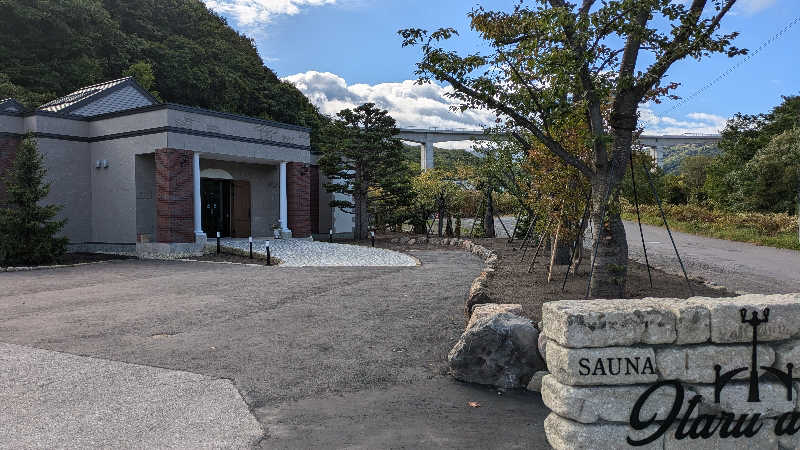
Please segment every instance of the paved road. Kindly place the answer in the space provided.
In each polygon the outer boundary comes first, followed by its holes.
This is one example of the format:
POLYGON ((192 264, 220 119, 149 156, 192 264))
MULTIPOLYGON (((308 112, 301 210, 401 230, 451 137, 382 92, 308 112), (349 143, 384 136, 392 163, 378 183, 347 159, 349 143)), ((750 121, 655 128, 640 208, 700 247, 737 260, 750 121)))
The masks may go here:
MULTIPOLYGON (((676 245, 690 277, 701 277, 734 291, 753 293, 783 293, 800 292, 800 251, 788 250, 704 237, 672 231, 676 245)), ((682 273, 667 232, 665 228, 647 225, 642 225, 649 258, 651 264, 675 273, 682 273)), ((636 222, 625 222, 630 257, 644 263, 641 239, 636 222)))
MULTIPOLYGON (((436 448, 546 448, 542 425, 546 412, 539 396, 525 392, 498 396, 496 390, 454 382, 446 373, 446 355, 463 329, 463 292, 483 266, 478 258, 461 251, 415 251, 423 266, 402 268, 278 268, 192 263, 126 261, 54 270, 0 274, 0 342, 108 360, 196 373, 210 378, 231 380, 264 430, 260 445, 266 448, 436 448), (468 408, 467 401, 480 401, 481 408, 468 408)), ((0 427, 31 420, 31 410, 13 410, 0 427)), ((70 392, 50 391, 50 407, 60 408, 70 392)), ((89 425, 102 428, 104 416, 74 410, 77 417, 91 417, 89 425)), ((36 394, 39 388, 22 377, 16 379, 16 388, 36 394)), ((99 390, 86 393, 100 403, 106 393, 99 390)), ((103 371, 86 370, 86 377, 103 377, 103 371)))

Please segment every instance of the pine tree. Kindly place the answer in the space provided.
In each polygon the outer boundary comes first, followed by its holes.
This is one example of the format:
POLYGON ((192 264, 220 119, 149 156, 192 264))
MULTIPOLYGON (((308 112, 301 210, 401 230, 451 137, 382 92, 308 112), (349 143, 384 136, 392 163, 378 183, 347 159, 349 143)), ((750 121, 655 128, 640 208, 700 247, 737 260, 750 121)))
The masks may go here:
POLYGON ((62 207, 55 205, 40 206, 40 201, 46 197, 50 190, 50 184, 43 181, 46 174, 42 156, 39 152, 35 138, 29 134, 20 145, 13 165, 2 180, 7 191, 8 205, 0 210, 0 265, 33 265, 51 262, 64 254, 66 250, 67 238, 57 237, 67 220, 53 220, 62 207))

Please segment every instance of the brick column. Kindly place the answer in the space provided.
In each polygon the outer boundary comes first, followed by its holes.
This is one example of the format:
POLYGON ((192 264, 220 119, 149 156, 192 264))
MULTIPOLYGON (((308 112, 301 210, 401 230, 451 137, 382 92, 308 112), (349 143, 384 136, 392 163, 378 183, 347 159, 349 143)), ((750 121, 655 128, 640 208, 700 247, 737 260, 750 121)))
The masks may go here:
POLYGON ((193 199, 193 152, 188 150, 166 149, 157 149, 155 153, 156 187, 156 241, 172 243, 192 243, 196 240, 194 234, 193 199))
MULTIPOLYGON (((13 165, 21 139, 14 137, 0 137, 0 179, 5 178, 7 172, 13 165)), ((6 187, 4 182, 0 181, 0 207, 6 206, 8 200, 6 187)))
POLYGON ((306 237, 310 236, 312 231, 311 204, 311 169, 309 165, 303 163, 289 162, 287 165, 287 189, 288 211, 288 228, 292 230, 293 237, 306 237))

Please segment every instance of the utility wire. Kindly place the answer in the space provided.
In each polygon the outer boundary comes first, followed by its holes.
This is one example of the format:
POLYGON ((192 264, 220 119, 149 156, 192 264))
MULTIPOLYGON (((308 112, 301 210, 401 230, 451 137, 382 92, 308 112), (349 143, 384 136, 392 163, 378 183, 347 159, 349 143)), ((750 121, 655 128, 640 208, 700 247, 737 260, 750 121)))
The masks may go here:
MULTIPOLYGON (((745 58, 740 59, 737 63, 733 65, 702 87, 688 96, 681 99, 669 109, 663 112, 658 115, 666 115, 686 105, 690 101, 709 89, 717 83, 721 81, 737 69, 749 61, 767 47, 779 39, 795 25, 800 22, 800 16, 798 16, 781 29, 775 34, 765 41, 755 50, 747 54, 745 58)), ((642 126, 646 126, 649 122, 645 121, 642 126)))

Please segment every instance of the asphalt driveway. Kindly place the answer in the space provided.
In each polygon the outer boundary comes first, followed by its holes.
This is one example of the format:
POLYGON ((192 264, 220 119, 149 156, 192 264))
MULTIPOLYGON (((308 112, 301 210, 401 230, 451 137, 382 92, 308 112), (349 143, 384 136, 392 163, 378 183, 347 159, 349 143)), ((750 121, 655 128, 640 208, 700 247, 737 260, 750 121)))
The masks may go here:
MULTIPOLYGON (((482 266, 480 259, 461 251, 414 252, 422 267, 380 268, 277 268, 199 263, 124 261, 44 271, 0 274, 0 342, 102 359, 188 372, 232 382, 264 430, 259 445, 265 448, 436 448, 546 448, 542 425, 546 412, 538 395, 526 393, 499 394, 491 389, 459 383, 446 376, 446 355, 463 329, 463 294, 482 266), (467 407, 468 400, 481 402, 481 408, 467 407)), ((10 413, 13 420, 29 420, 24 410, 10 413)))

